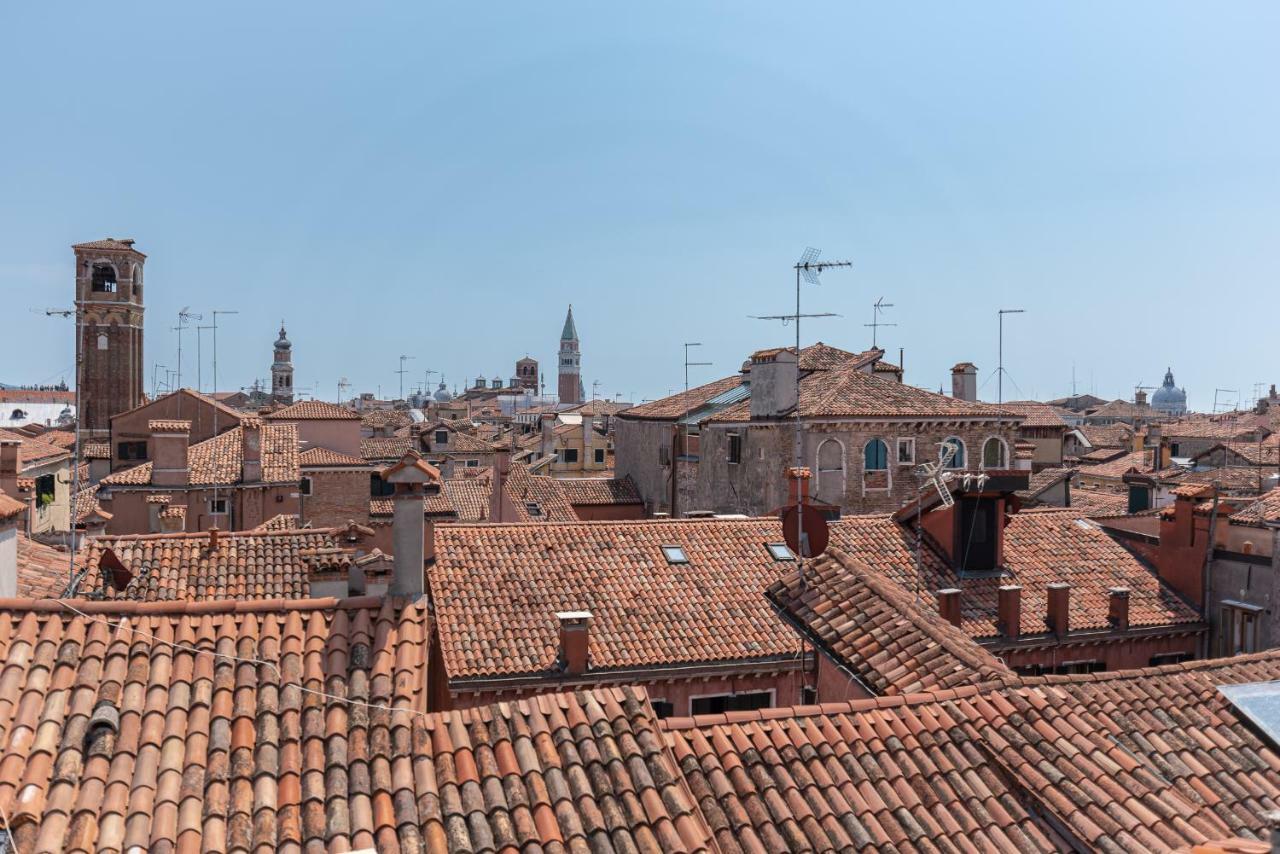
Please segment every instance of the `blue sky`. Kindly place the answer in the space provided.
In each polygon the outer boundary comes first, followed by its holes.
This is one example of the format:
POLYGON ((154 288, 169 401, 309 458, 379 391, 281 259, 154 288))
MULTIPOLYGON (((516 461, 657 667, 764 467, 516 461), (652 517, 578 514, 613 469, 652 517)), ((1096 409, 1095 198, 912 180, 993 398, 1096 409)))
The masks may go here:
MULTIPOLYGON (((908 382, 936 388, 960 359, 980 365, 983 397, 995 398, 996 309, 1026 308, 1006 329, 1007 397, 1068 394, 1074 362, 1079 390, 1128 397, 1136 383, 1156 384, 1169 364, 1197 408, 1211 409, 1215 390, 1276 381, 1280 199, 1277 3, 912 4, 643 4, 121 4, 106 6, 10 5, 5 14, 5 130, 0 136, 0 283, 7 322, 2 382, 43 382, 71 374, 74 342, 66 323, 36 312, 70 302, 73 242, 131 235, 148 255, 147 361, 176 365, 176 311, 239 310, 220 324, 220 385, 231 389, 268 375, 271 342, 282 317, 296 346, 297 384, 331 400, 343 375, 359 390, 395 390, 400 353, 460 384, 479 374, 508 377, 526 352, 541 360, 553 389, 555 349, 567 303, 575 304, 587 387, 636 399, 662 395, 682 384, 682 341, 704 342, 694 381, 731 373, 753 349, 789 341, 792 332, 747 317, 788 311, 793 299, 790 265, 808 244, 855 263, 805 292, 805 309, 843 315, 804 326, 804 337, 858 350, 870 344, 871 302, 893 302, 881 344, 905 351, 908 382)), ((194 336, 186 336, 184 377, 195 378, 194 336)))

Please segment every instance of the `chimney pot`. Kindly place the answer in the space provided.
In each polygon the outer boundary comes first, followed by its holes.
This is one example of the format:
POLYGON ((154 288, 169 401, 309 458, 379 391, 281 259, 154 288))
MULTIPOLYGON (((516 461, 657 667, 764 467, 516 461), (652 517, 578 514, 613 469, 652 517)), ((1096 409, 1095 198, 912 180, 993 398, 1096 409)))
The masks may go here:
POLYGON ((590 611, 565 611, 555 613, 559 626, 560 659, 567 674, 574 675, 585 673, 588 667, 588 646, 590 625, 593 618, 590 611))
POLYGON ((968 401, 977 401, 977 376, 978 370, 976 366, 969 362, 962 362, 955 365, 952 369, 952 398, 968 401))
POLYGON ((219 550, 219 529, 215 526, 208 529, 208 547, 211 552, 219 550))
POLYGON ((1119 631, 1126 631, 1129 626, 1129 604, 1130 592, 1128 588, 1120 587, 1109 588, 1109 605, 1108 622, 1113 629, 1119 631))
POLYGON ((789 491, 788 505, 793 506, 798 503, 809 504, 809 492, 811 476, 811 470, 806 467, 789 467, 787 473, 789 491))
POLYGON ((1001 585, 998 590, 998 630, 1002 636, 1012 639, 1016 639, 1020 636, 1021 614, 1021 601, 1022 587, 1018 585, 1001 585))
POLYGON ((256 483, 262 480, 261 442, 262 432, 262 423, 260 419, 255 417, 247 417, 242 419, 241 423, 242 467, 241 478, 244 483, 256 483))
POLYGON ((956 588, 939 589, 936 593, 939 613, 946 621, 957 627, 961 626, 961 590, 956 588))
POLYGON ((1069 631, 1069 609, 1071 584, 1063 582, 1057 582, 1048 584, 1047 595, 1048 593, 1047 622, 1049 629, 1061 637, 1066 636, 1069 631))

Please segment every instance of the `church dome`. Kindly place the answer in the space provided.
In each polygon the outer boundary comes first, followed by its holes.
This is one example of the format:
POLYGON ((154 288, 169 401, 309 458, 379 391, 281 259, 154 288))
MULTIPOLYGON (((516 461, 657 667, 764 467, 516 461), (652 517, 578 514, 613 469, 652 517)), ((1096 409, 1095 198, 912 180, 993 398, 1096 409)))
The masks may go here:
POLYGON ((442 380, 433 395, 433 399, 438 402, 448 402, 452 400, 452 395, 446 390, 446 385, 442 380))
POLYGON ((279 336, 275 343, 275 349, 291 349, 291 343, 287 337, 283 323, 280 329, 279 336))
POLYGON ((1164 413, 1174 415, 1180 415, 1186 413, 1186 395, 1185 390, 1176 387, 1172 373, 1170 368, 1166 373, 1162 386, 1153 393, 1151 400, 1151 408, 1164 413))

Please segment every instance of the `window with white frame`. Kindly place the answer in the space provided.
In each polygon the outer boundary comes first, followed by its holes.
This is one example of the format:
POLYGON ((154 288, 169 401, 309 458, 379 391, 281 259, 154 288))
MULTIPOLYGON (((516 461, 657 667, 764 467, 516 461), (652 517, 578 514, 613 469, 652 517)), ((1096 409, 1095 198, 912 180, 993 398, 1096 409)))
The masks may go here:
POLYGON ((900 464, 912 464, 915 460, 915 437, 897 438, 897 462, 900 464))

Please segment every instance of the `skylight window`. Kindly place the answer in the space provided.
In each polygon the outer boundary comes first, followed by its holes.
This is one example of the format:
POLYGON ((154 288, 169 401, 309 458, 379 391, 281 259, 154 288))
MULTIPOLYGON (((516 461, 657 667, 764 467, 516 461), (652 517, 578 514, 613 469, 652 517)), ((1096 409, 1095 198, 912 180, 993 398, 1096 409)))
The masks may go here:
POLYGON ((1280 680, 1268 682, 1218 686, 1218 691, 1222 693, 1232 705, 1263 733, 1273 746, 1280 747, 1280 680))
POLYGON ((777 561, 795 561, 795 556, 785 543, 774 542, 776 543, 766 543, 766 547, 773 559, 777 561))
POLYGON ((661 548, 663 555, 669 564, 686 564, 690 562, 682 546, 675 545, 663 545, 661 548))

